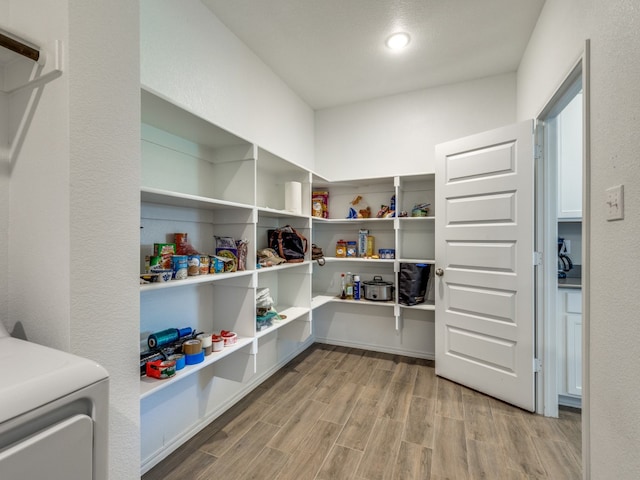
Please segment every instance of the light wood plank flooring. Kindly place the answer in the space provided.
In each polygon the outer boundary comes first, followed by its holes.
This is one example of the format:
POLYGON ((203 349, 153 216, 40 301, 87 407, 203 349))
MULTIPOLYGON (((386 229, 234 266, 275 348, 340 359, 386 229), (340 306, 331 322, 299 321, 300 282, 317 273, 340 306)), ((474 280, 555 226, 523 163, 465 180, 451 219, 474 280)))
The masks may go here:
POLYGON ((545 479, 564 480, 581 478, 581 429, 579 412, 562 409, 560 419, 551 419, 526 412, 436 376, 431 361, 319 344, 314 344, 162 462, 144 475, 142 480, 201 479, 337 480, 486 479, 545 479))

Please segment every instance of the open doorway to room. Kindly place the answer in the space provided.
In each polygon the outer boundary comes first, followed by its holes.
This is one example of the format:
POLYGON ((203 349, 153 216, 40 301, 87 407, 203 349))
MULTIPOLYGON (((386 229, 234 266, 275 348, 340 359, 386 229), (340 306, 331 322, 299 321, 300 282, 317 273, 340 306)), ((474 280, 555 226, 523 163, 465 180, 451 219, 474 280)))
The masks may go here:
POLYGON ((539 413, 557 418, 562 406, 582 411, 583 458, 588 458, 588 447, 585 443, 588 425, 588 385, 583 385, 588 367, 588 338, 589 252, 588 231, 589 220, 588 106, 587 46, 585 54, 575 66, 538 117, 537 219, 537 250, 543 253, 537 280, 537 307, 542 319, 537 328, 537 340, 538 358, 542 358, 542 375, 538 380, 539 413))

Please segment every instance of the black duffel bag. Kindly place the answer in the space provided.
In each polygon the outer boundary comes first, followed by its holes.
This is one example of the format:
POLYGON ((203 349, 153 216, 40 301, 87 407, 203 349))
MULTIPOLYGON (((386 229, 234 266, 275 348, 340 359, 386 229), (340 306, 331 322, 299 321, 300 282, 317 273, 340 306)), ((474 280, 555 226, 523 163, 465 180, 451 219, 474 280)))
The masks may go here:
POLYGON ((292 227, 288 225, 281 228, 269 231, 269 247, 274 249, 280 257, 284 258, 289 263, 299 263, 305 261, 305 255, 308 249, 308 242, 306 238, 292 227))

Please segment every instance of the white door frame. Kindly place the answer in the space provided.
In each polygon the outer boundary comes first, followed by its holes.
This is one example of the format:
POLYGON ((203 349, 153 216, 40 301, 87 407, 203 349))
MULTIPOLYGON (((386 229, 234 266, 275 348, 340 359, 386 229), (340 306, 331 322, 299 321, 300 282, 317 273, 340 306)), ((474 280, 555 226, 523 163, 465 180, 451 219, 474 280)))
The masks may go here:
MULTIPOLYGON (((556 372, 555 325, 557 285, 557 224, 550 219, 556 216, 556 204, 555 197, 549 194, 549 189, 556 189, 555 175, 549 171, 549 166, 543 161, 536 161, 537 222, 536 237, 538 251, 542 251, 543 265, 538 270, 536 281, 537 300, 538 324, 536 328, 537 340, 537 358, 542 359, 543 368, 536 381, 537 395, 537 413, 552 416, 558 416, 558 392, 556 372)), ((590 478, 590 421, 589 349, 590 339, 590 195, 590 59, 590 45, 587 39, 584 50, 558 88, 536 117, 537 123, 543 127, 536 141, 537 145, 544 145, 544 120, 553 114, 553 108, 580 75, 582 79, 583 99, 583 156, 582 201, 583 210, 582 225, 582 316, 583 323, 582 340, 582 390, 582 454, 583 478, 590 478)))

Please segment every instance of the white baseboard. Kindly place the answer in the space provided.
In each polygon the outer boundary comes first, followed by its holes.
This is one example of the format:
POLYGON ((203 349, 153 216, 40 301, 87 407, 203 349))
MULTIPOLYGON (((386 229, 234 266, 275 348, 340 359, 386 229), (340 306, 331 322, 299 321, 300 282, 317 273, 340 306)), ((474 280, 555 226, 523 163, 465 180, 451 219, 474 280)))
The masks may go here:
POLYGON ((352 348, 357 348, 366 350, 406 356, 431 360, 435 360, 435 352, 428 352, 382 346, 376 344, 372 344, 332 339, 315 337, 315 343, 321 343, 352 348))

